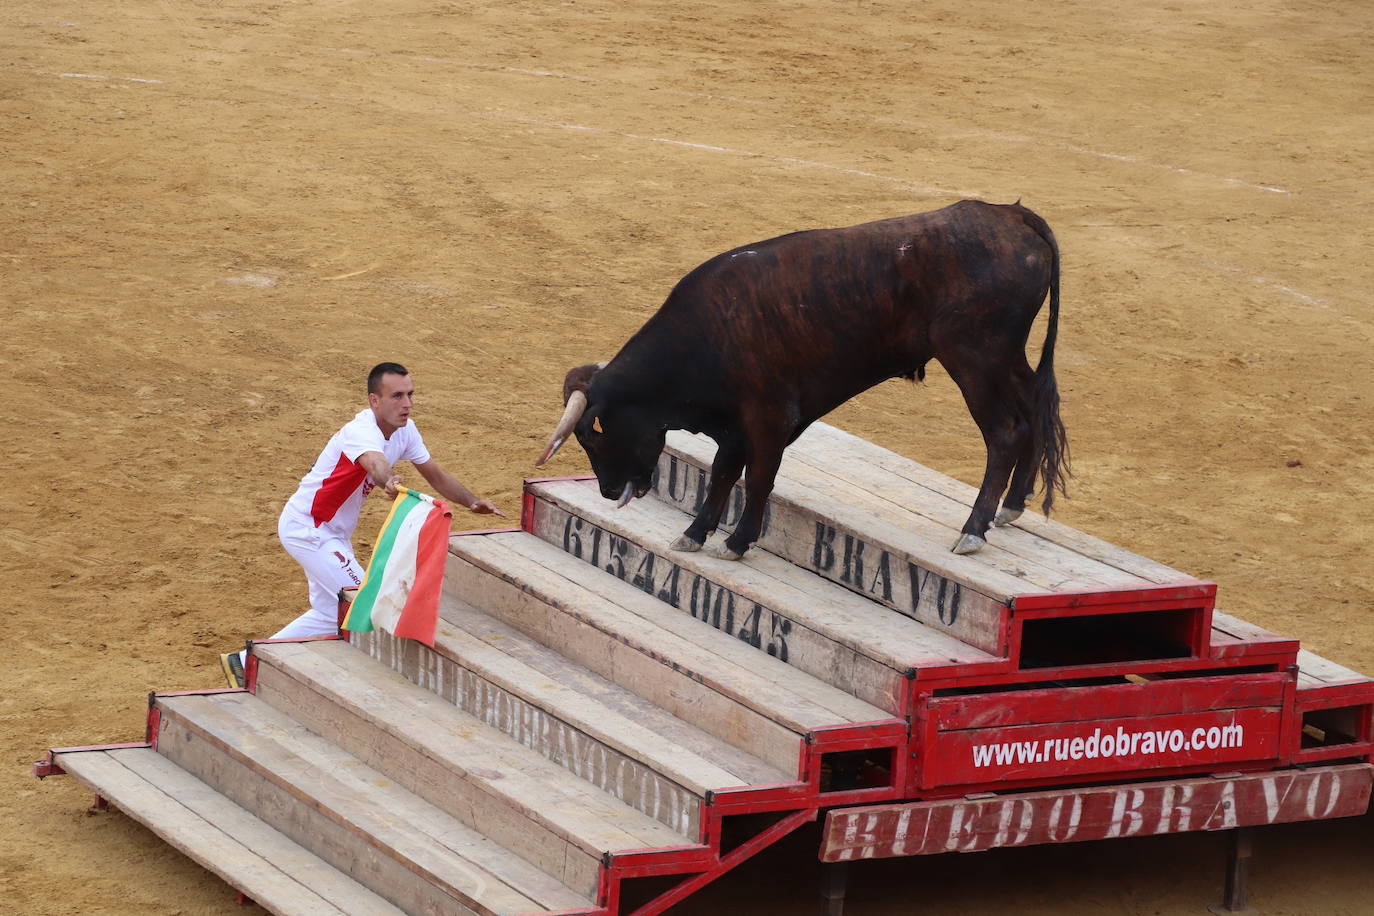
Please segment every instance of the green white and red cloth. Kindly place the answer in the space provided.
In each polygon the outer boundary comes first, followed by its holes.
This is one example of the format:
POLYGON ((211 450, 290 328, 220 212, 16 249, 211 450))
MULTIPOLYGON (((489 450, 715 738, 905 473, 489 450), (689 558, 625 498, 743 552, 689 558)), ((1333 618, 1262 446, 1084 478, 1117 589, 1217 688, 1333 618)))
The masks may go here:
POLYGON ((447 503, 404 487, 397 487, 398 494, 380 533, 362 583, 343 624, 344 629, 356 632, 369 632, 378 628, 399 637, 414 639, 433 647, 439 615, 439 606, 452 514, 447 503))

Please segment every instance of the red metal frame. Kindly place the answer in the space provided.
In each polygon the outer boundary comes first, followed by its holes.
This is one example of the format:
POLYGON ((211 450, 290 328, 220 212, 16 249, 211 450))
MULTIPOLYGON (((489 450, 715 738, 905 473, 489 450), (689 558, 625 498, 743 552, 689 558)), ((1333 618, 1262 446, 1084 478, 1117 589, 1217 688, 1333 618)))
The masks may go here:
POLYGON ((1085 687, 1057 687, 944 696, 924 695, 914 713, 910 752, 915 760, 906 794, 913 797, 1027 787, 1103 778, 1134 779, 1169 773, 1205 772, 1219 768, 1268 768, 1284 759, 1286 733, 1291 726, 1285 711, 1292 708, 1294 680, 1290 672, 1272 672, 1085 687), (1212 731, 1242 741, 1238 747, 1202 746, 1212 731), (1123 735, 1132 741, 1130 752, 1116 753, 1123 735), (1178 746, 1155 749, 1155 743, 1178 737, 1178 746))
POLYGON ((1339 682, 1297 689, 1286 736, 1285 750, 1290 759, 1303 764, 1327 760, 1350 758, 1374 761, 1374 680, 1339 682), (1310 748, 1301 747, 1304 713, 1346 708, 1354 709, 1354 742, 1310 748))
POLYGON ((1076 610, 1086 613, 1109 613, 1203 606, 1210 612, 1214 603, 1217 587, 1214 582, 1187 578, 1178 583, 1139 588, 1059 591, 1051 593, 1020 595, 1012 598, 1012 608, 1019 617, 1036 612, 1076 610))
POLYGON ((147 715, 145 739, 148 746, 155 750, 157 749, 161 720, 161 711, 156 702, 156 694, 150 694, 149 701, 149 707, 147 715))
POLYGON ((605 854, 602 865, 616 879, 636 878, 700 872, 709 869, 716 860, 715 852, 710 846, 703 844, 689 846, 654 848, 617 851, 605 854))

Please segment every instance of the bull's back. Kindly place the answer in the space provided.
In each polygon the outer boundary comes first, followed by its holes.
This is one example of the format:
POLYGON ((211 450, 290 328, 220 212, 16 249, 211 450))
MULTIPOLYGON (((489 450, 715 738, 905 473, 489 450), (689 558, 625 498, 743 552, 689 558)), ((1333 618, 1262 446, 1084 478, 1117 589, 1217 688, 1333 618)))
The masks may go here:
POLYGON ((797 232, 725 252, 700 265, 678 284, 663 309, 690 312, 692 325, 720 352, 726 365, 754 380, 822 389, 830 407, 887 378, 911 373, 938 354, 940 343, 970 321, 985 320, 988 308, 1012 309, 1003 324, 1028 329, 1048 285, 1050 248, 1024 217, 1024 208, 965 201, 936 211, 839 228, 797 232))

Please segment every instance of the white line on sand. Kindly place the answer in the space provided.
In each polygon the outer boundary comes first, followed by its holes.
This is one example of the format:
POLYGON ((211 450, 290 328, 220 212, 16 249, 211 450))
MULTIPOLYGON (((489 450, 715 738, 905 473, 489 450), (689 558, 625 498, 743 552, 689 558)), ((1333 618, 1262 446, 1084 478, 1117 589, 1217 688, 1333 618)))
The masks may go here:
MULTIPOLYGON (((1047 138, 1005 134, 973 129, 942 129, 928 123, 892 118, 880 118, 875 120, 934 130, 949 136, 968 136, 1005 142, 1050 146, 1081 155, 1133 164, 1216 181, 1270 193, 1287 194, 1292 192, 1286 189, 1188 168, 1158 163, 1134 156, 1105 152, 1047 138)), ((387 56, 416 61, 438 63, 493 72, 504 72, 537 77, 559 79, 592 84, 610 82, 580 75, 473 62, 431 56, 396 54, 387 56)), ((720 100, 762 108, 769 103, 739 97, 698 92, 657 88, 651 91, 664 94, 720 100)), ((369 56, 383 56, 378 52, 341 48, 322 47, 324 51, 369 56)))
POLYGON ((609 129, 521 116, 486 113, 486 117, 556 129, 608 135, 639 141, 721 153, 746 158, 753 158, 785 164, 832 171, 886 182, 930 195, 965 197, 984 197, 984 192, 947 188, 887 175, 817 161, 717 146, 669 138, 648 136, 609 129))
POLYGON ((894 118, 879 118, 883 122, 931 130, 941 136, 992 140, 1001 142, 1044 146, 1059 149, 1067 152, 1208 179, 1222 183, 1236 185, 1269 193, 1288 194, 1293 192, 1283 188, 1250 182, 1239 178, 1224 176, 1193 169, 1158 163, 1140 157, 1100 151, 1053 138, 1000 133, 973 128, 949 128, 925 122, 894 118))
MULTIPOLYGON (((325 51, 336 53, 371 56, 382 56, 399 59, 442 64, 481 71, 509 73, 535 77, 556 79, 591 84, 608 84, 625 85, 619 81, 599 79, 576 74, 522 68, 432 56, 401 54, 382 54, 378 52, 344 48, 320 47, 325 51)), ((721 100, 750 106, 761 107, 768 103, 743 98, 684 90, 654 88, 649 91, 661 94, 697 98, 721 100)))
POLYGON ((150 84, 161 84, 162 80, 141 78, 79 73, 61 73, 45 71, 33 71, 41 75, 49 75, 64 78, 69 78, 95 80, 111 80, 150 84))
MULTIPOLYGON (((826 170, 890 183, 926 194, 981 198, 986 196, 984 192, 945 188, 891 176, 795 157, 779 156, 662 137, 653 137, 596 127, 520 116, 494 114, 489 112, 479 116, 565 130, 601 134, 635 140, 826 170)), ((926 123, 893 118, 877 118, 873 120, 933 130, 942 136, 979 138, 1014 143, 1052 146, 1068 152, 1204 178, 1270 193, 1290 194, 1286 189, 1185 168, 1157 163, 1137 157, 1105 152, 1049 138, 1000 133, 976 129, 943 127, 926 123)), ((580 75, 502 66, 415 55, 395 55, 401 58, 452 65, 495 72, 507 72, 542 78, 564 79, 591 84, 605 82, 580 75)), ((1304 303, 1331 310, 1332 305, 1274 279, 1260 276, 1249 276, 1249 282, 1267 287, 1304 303)), ((672 90, 657 90, 665 93, 715 99, 761 107, 766 103, 733 97, 672 90)), ((1244 270, 1208 260, 1204 265, 1213 270, 1244 275, 1244 270)), ((376 52, 337 48, 320 48, 327 52, 373 56, 383 56, 376 52)))

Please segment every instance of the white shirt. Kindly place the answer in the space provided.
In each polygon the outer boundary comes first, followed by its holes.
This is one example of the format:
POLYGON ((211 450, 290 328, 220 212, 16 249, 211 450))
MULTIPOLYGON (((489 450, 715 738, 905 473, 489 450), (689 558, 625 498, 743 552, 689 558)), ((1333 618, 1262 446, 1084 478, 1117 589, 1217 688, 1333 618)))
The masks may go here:
POLYGON ((361 411, 331 438, 284 508, 282 515, 293 514, 299 521, 350 541, 357 523, 363 499, 375 486, 357 459, 364 453, 371 451, 382 453, 391 468, 402 459, 424 465, 431 457, 415 424, 409 420, 388 438, 383 434, 370 407, 361 411))

